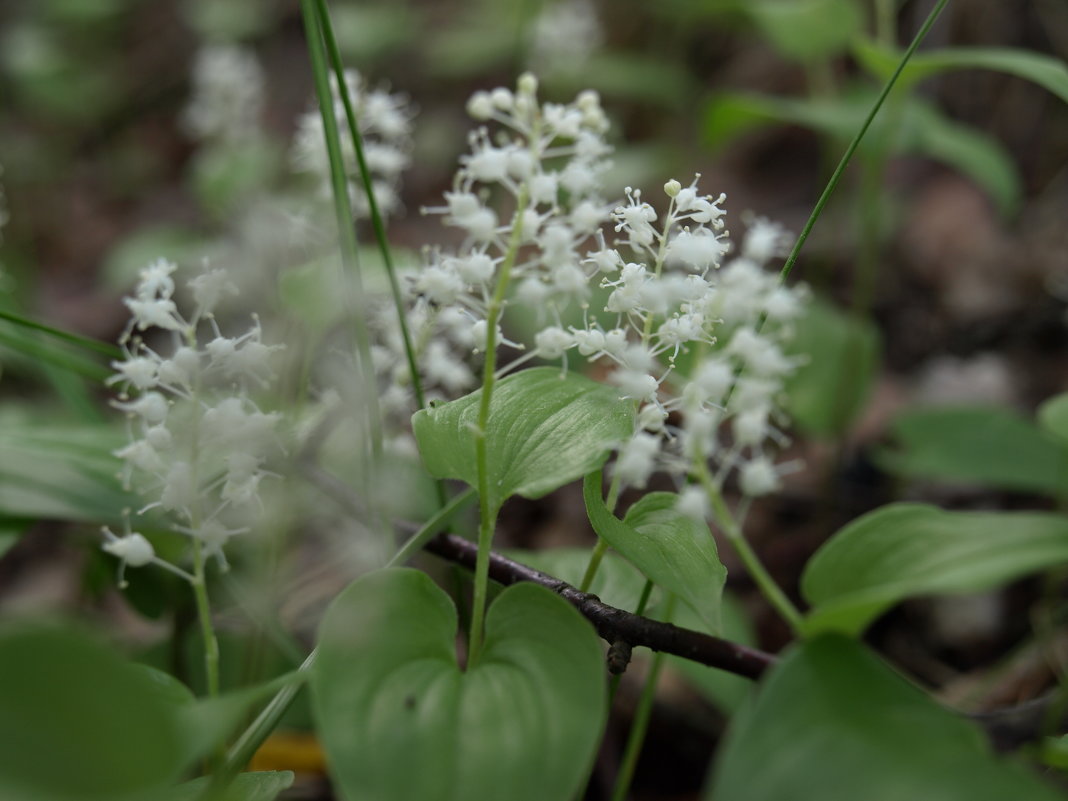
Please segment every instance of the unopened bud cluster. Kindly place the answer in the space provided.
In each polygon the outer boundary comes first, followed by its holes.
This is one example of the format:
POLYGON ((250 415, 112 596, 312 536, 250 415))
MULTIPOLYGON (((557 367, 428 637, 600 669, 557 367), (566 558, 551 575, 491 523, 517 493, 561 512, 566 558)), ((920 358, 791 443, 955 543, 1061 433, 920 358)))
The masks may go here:
MULTIPOLYGON (((180 313, 175 299, 174 264, 160 259, 142 271, 134 296, 123 300, 133 316, 121 340, 125 358, 112 364, 117 373, 107 382, 119 386, 121 395, 112 404, 126 414, 130 442, 115 453, 125 463, 121 478, 127 489, 135 483, 151 500, 140 512, 159 508, 173 521, 173 528, 197 542, 204 556, 214 556, 225 566, 224 546, 232 536, 251 530, 263 508, 259 494, 261 481, 270 474, 264 466, 268 456, 279 448, 276 431, 281 415, 261 411, 252 399, 251 392, 266 387, 272 378, 271 355, 281 347, 263 344, 258 320, 241 336, 223 337, 211 313, 221 299, 234 291, 223 270, 209 269, 186 283, 195 308, 189 319, 180 313), (147 344, 142 337, 155 329, 162 329, 165 348, 147 344)), ((135 531, 119 536, 105 529, 107 550, 135 568, 156 560, 149 541, 135 531)))

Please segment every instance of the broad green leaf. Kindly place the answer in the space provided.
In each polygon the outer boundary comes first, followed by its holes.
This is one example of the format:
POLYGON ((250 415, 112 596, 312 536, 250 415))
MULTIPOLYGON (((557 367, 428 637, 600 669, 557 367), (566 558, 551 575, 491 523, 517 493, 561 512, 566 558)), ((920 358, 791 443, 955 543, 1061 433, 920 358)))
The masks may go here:
POLYGON ((85 633, 55 627, 7 625, 0 633, 0 772, 0 797, 28 801, 119 801, 162 788, 177 778, 182 767, 181 742, 174 700, 144 668, 125 661, 85 633))
POLYGON ((488 610, 484 651, 478 664, 464 671, 457 664, 455 645, 457 618, 452 601, 423 573, 408 569, 387 569, 359 578, 336 599, 328 611, 319 634, 319 658, 312 673, 313 704, 335 782, 345 798, 402 801, 422 798, 449 801, 499 798, 514 801, 568 801, 580 790, 598 746, 606 712, 602 649, 592 628, 567 602, 540 586, 519 583, 503 591, 488 610))
MULTIPOLYGON (((860 143, 861 152, 877 152, 888 141, 892 153, 920 154, 941 162, 963 173, 989 193, 1003 213, 1010 213, 1018 206, 1021 189, 1013 160, 996 140, 980 131, 951 121, 934 106, 917 97, 897 95, 898 113, 893 115, 881 114, 876 117, 869 133, 860 143)), ((806 100, 740 93, 719 94, 705 108, 703 130, 705 143, 714 150, 723 147, 727 141, 752 128, 774 124, 801 125, 828 136, 847 141, 861 125, 878 94, 871 86, 855 86, 836 98, 806 100)))
MULTIPOLYGON (((632 612, 637 609, 646 581, 641 573, 627 561, 616 554, 609 552, 604 554, 598 570, 588 591, 597 596, 606 604, 632 612)), ((554 548, 538 551, 511 550, 506 553, 510 558, 560 579, 576 587, 580 586, 591 557, 591 549, 579 548, 554 548)))
POLYGON ((547 76, 547 84, 573 94, 593 86, 603 96, 643 102, 670 108, 678 108, 694 95, 697 89, 690 73, 671 61, 642 55, 634 51, 617 51, 595 52, 582 62, 579 69, 552 71, 547 76))
MULTIPOLYGON (((497 509, 512 494, 536 499, 602 466, 613 447, 627 440, 632 433, 633 403, 620 399, 618 390, 573 373, 562 374, 558 368, 532 368, 509 376, 496 384, 490 406, 486 435, 491 508, 497 509)), ((427 470, 436 478, 457 478, 478 487, 474 428, 478 419, 481 390, 454 401, 415 413, 412 426, 427 470)))
POLYGON ((1054 493, 1068 485, 1068 450, 1031 422, 1006 409, 994 407, 940 407, 907 411, 895 420, 891 429, 897 447, 879 454, 879 463, 890 471, 907 477, 964 482, 1016 491, 1054 493))
MULTIPOLYGON (((689 660, 679 656, 667 654, 666 658, 675 670, 679 671, 704 697, 725 713, 734 713, 751 694, 755 684, 749 679, 689 660)), ((671 622, 680 627, 700 631, 748 646, 756 646, 756 636, 745 609, 731 594, 724 593, 721 602, 721 628, 720 632, 712 631, 702 619, 686 605, 680 605, 675 608, 671 622)))
POLYGON ((267 701, 285 686, 305 680, 303 674, 294 672, 254 686, 232 691, 213 698, 203 698, 179 708, 177 718, 183 741, 184 765, 191 765, 206 757, 230 738, 257 711, 257 706, 267 701))
MULTIPOLYGON (((293 784, 294 774, 289 771, 262 771, 242 773, 236 776, 230 786, 219 796, 213 797, 219 801, 274 801, 280 793, 293 784)), ((167 794, 163 801, 201 801, 209 780, 206 776, 184 784, 167 794)))
MULTIPOLYGON (((907 84, 915 83, 926 78, 946 71, 977 68, 998 71, 1028 80, 1046 89, 1068 104, 1068 63, 1050 55, 1010 48, 958 47, 915 53, 903 71, 900 80, 907 84)), ((854 42, 853 52, 860 63, 881 79, 888 78, 896 68, 901 56, 898 52, 884 48, 869 39, 861 39, 854 42)))
POLYGON ((903 503, 885 506, 859 518, 836 533, 809 561, 800 580, 803 597, 814 607, 803 625, 808 633, 830 630, 859 633, 892 604, 910 597, 933 594, 977 592, 996 587, 1031 572, 1047 569, 1068 561, 1068 517, 1038 512, 949 512, 928 505, 903 503))
POLYGON ((601 495, 601 474, 599 470, 586 476, 583 489, 588 516, 598 535, 661 588, 676 595, 693 609, 714 634, 720 631, 720 603, 727 571, 719 559, 714 538, 705 522, 695 520, 674 510, 679 496, 673 493, 659 492, 647 494, 630 508, 622 522, 609 511, 601 495))
POLYGON ((859 30, 862 22, 859 6, 851 0, 753 0, 743 7, 780 54, 801 61, 810 62, 829 58, 846 50, 853 37, 859 30))
POLYGON ((1045 431, 1051 434, 1064 444, 1068 444, 1068 393, 1064 393, 1048 400, 1041 405, 1037 413, 1038 422, 1045 431))
POLYGON ((817 299, 811 303, 803 318, 797 322, 796 334, 787 347, 788 352, 804 360, 787 382, 787 407, 798 428, 809 434, 828 437, 839 435, 846 431, 866 401, 879 363, 880 342, 878 332, 871 321, 839 310, 827 302, 817 299))
POLYGON ((862 645, 841 637, 823 637, 797 645, 766 678, 754 703, 735 716, 719 755, 705 801, 964 801, 1004 801, 1010 799, 1053 801, 1061 797, 1017 764, 995 758, 978 727, 941 706, 880 661, 862 645))
POLYGON ((125 442, 120 430, 104 426, 44 425, 13 410, 0 416, 0 516, 59 519, 102 523, 120 520, 122 508, 138 506, 137 499, 122 490, 117 477, 121 464, 111 453, 125 442))

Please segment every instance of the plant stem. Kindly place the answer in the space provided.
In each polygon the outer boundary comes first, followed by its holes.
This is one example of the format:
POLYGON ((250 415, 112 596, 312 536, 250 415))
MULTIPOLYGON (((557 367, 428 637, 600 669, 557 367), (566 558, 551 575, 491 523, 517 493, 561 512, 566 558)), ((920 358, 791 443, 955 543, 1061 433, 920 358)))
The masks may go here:
POLYGON ((485 356, 481 394, 475 438, 476 460, 480 513, 480 520, 478 544, 479 548, 475 572, 473 602, 469 647, 468 667, 475 665, 481 652, 483 623, 488 585, 489 555, 499 506, 491 506, 489 496, 488 447, 486 437, 493 389, 495 384, 497 330, 510 280, 512 268, 516 260, 522 238, 522 216, 528 205, 528 194, 525 183, 518 193, 513 225, 506 252, 501 264, 494 293, 487 306, 485 356))
MULTIPOLYGON (((611 801, 624 801, 628 792, 647 731, 664 656, 661 651, 654 654, 636 710, 611 798, 611 801)), ((670 620, 674 609, 675 597, 669 594, 666 607, 666 619, 670 620)))
POLYGON ((194 538, 193 543, 194 575, 191 584, 194 594, 203 643, 208 697, 215 698, 219 692, 219 650, 211 615, 210 604, 206 585, 205 560, 200 542, 194 538))
POLYGON ((425 396, 418 370, 404 306, 404 301, 385 231, 385 226, 379 209, 356 118, 344 79, 344 68, 325 0, 316 0, 319 22, 328 53, 336 78, 360 175, 368 201, 371 223, 389 280, 396 310, 405 354, 411 377, 412 387, 419 409, 426 407, 425 396))
POLYGON ((468 504, 476 494, 474 489, 469 488, 452 499, 429 519, 416 533, 412 535, 391 559, 386 563, 385 567, 391 567, 403 564, 415 553, 423 548, 427 541, 439 532, 451 519, 456 512, 468 504))
MULTIPOLYGON (((318 101, 323 122, 325 142, 329 161, 332 188, 343 268, 341 287, 345 297, 355 305, 362 302, 364 297, 357 253, 357 245, 339 136, 334 110, 322 33, 315 7, 315 0, 300 0, 318 101), (346 289, 350 282, 356 298, 346 289)), ((353 308, 351 317, 359 364, 367 391, 360 400, 366 404, 368 437, 371 445, 371 457, 365 472, 369 481, 373 466, 379 460, 382 450, 382 434, 375 373, 370 353, 370 339, 362 309, 353 308)))
MULTIPOLYGON (((607 542, 598 536, 597 542, 593 550, 579 589, 584 592, 588 590, 598 570, 604 555, 609 547, 607 542)), ((613 513, 618 501, 621 488, 621 481, 619 473, 614 473, 610 483, 608 496, 605 503, 609 512, 613 513)))
POLYGON ((720 527, 729 540, 761 592, 795 633, 799 632, 803 616, 767 571, 759 557, 746 540, 742 531, 723 498, 710 473, 707 466, 703 461, 695 460, 695 470, 706 492, 712 507, 714 516, 720 527))
POLYGON ((780 282, 785 282, 793 267, 804 243, 835 189, 861 141, 907 63, 944 8, 948 0, 938 0, 906 51, 891 77, 884 86, 880 94, 861 127, 853 138, 822 193, 792 249, 780 273, 780 282))

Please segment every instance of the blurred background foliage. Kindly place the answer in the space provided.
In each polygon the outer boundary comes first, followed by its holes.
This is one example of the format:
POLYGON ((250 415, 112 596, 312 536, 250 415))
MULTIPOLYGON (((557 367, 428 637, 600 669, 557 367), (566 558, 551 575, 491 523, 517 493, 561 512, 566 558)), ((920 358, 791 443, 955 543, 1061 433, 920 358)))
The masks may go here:
MULTIPOLYGON (((793 588, 806 557, 838 525, 887 500, 904 496, 963 505, 1052 503, 1063 483, 1033 465, 1058 463, 1064 452, 1031 422, 1038 404, 1068 384, 1068 225, 1068 7, 1060 0, 972 2, 952 2, 880 116, 810 240, 795 273, 820 296, 795 345, 810 357, 789 388, 798 437, 790 447, 810 468, 789 478, 784 498, 755 509, 749 522, 777 577, 793 588), (975 467, 1009 457, 1006 469, 975 467)), ((315 337, 330 327, 332 296, 313 278, 321 255, 305 247, 278 248, 264 234, 258 209, 287 214, 297 186, 288 155, 298 116, 307 109, 313 87, 298 7, 280 0, 8 0, 0 5, 0 166, 7 221, 0 242, 0 310, 90 338, 113 341, 126 321, 120 299, 142 266, 162 255, 193 269, 206 257, 256 270, 283 250, 290 262, 263 269, 279 306, 315 337), (204 46, 230 43, 250 49, 265 73, 261 131, 240 145, 196 140, 184 122, 195 55, 204 46)), ((417 211, 440 201, 471 128, 463 107, 472 91, 511 84, 527 68, 541 75, 543 96, 566 101, 581 89, 597 89, 616 127, 612 187, 643 186, 650 195, 670 177, 727 193, 731 227, 742 228, 747 214, 768 216, 798 231, 898 55, 931 7, 920 0, 559 0, 335 0, 330 5, 343 56, 372 84, 406 94, 416 106, 414 167, 403 177, 403 213, 389 225, 402 260, 417 264, 419 248, 443 240, 440 224, 417 211)), ((67 338, 0 319, 0 556, 0 611, 53 608, 119 623, 144 660, 199 685, 190 603, 169 576, 142 574, 120 601, 94 528, 137 500, 124 496, 107 462, 122 429, 104 405, 106 360, 67 338)), ((270 570, 237 571, 216 590, 224 611, 230 687, 244 686, 295 666, 323 605, 348 579, 322 567, 323 553, 303 551, 287 586, 268 590, 270 570)), ((560 500, 506 507, 503 524, 518 547, 589 544, 579 500, 565 493, 560 500)), ((733 628, 742 640, 776 648, 786 634, 770 619, 746 620, 743 603, 731 601, 733 628)), ((693 684, 723 711, 736 706, 745 686, 696 677, 693 684)), ((351 474, 342 437, 325 454, 336 474, 351 474)), ((892 658, 909 659, 890 629, 875 631, 892 658)), ((282 512, 278 529, 311 530, 317 520, 294 521, 282 512)), ((150 525, 147 531, 160 551, 178 546, 150 525)), ((330 210, 311 208, 308 227, 316 231, 330 210)), ((279 557, 274 553, 248 560, 261 569, 279 557)), ((743 599, 753 589, 742 582, 731 587, 743 599)))

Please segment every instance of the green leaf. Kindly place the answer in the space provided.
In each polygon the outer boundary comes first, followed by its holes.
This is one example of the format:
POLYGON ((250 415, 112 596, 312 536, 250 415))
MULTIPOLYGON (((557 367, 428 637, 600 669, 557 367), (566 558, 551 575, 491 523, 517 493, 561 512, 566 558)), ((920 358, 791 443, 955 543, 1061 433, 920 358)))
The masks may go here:
POLYGON ((996 587, 1031 572, 1047 569, 1068 561, 1068 518, 1055 514, 1032 512, 948 512, 929 505, 904 503, 885 506, 859 518, 836 533, 808 562, 801 578, 802 595, 814 608, 803 625, 808 633, 830 630, 859 633, 892 604, 909 597, 929 594, 978 592, 996 587))
MULTIPOLYGON (((258 772, 242 773, 235 777, 230 786, 219 796, 213 796, 218 801, 274 801, 280 793, 293 784, 294 774, 289 771, 264 771, 258 772)), ((184 784, 167 794, 165 801, 201 801, 209 780, 207 776, 184 784)))
MULTIPOLYGON (((899 78, 904 84, 912 84, 931 76, 951 70, 980 68, 998 71, 1028 80, 1046 89, 1068 104, 1068 65, 1064 60, 1044 54, 1010 48, 957 47, 917 53, 912 57, 899 78)), ((881 79, 886 79, 892 74, 900 59, 900 52, 882 47, 869 39, 860 39, 854 42, 853 52, 858 61, 867 69, 881 79)))
MULTIPOLYGON (((708 700, 725 713, 734 713, 751 694, 755 684, 749 679, 668 653, 666 657, 673 668, 679 672, 708 700)), ((671 622, 680 627, 700 631, 748 646, 756 646, 756 636, 746 611, 740 602, 725 592, 721 600, 721 631, 715 632, 687 605, 676 606, 671 622)))
POLYGON ((743 7, 780 54, 800 61, 809 62, 826 59, 845 51, 856 33, 860 30, 862 20, 859 6, 851 0, 753 0, 743 7))
POLYGON ((1029 421, 1006 409, 994 407, 947 407, 910 410, 898 417, 890 428, 897 447, 879 454, 879 463, 887 470, 906 477, 964 482, 1003 489, 1028 492, 1055 493, 1068 484, 1068 450, 1029 421))
MULTIPOLYGON (((895 113, 876 116, 869 134, 860 143, 861 153, 878 153, 886 141, 894 154, 915 153, 937 160, 965 174, 991 195, 1003 214, 1011 213, 1018 205, 1021 191, 1014 161, 998 142, 980 131, 951 121, 934 106, 916 97, 894 95, 895 113)), ((703 131, 706 144, 713 149, 722 148, 729 140, 750 129, 775 123, 800 125, 834 138, 847 141, 861 125, 877 96, 876 90, 869 86, 854 86, 835 98, 806 100, 739 93, 718 94, 705 106, 703 131)))
POLYGON ((176 779, 182 766, 179 730, 174 700, 144 668, 125 661, 85 633, 53 627, 9 626, 0 631, 0 769, 0 797, 30 801, 117 801, 159 789, 176 779))
MULTIPOLYGON (((628 562, 616 554, 609 552, 604 554, 601 563, 588 591, 597 596, 606 604, 633 612, 638 606, 646 581, 640 572, 628 562)), ((560 579, 576 587, 580 586, 591 557, 592 549, 580 548, 553 548, 536 551, 509 550, 507 555, 516 561, 560 579)))
POLYGON ((693 609, 714 634, 720 631, 720 603, 727 571, 719 559, 715 542, 707 525, 675 511, 678 495, 664 492, 649 493, 630 508, 622 522, 608 510, 601 496, 601 472, 597 471, 586 476, 583 489, 588 516, 598 535, 661 588, 676 595, 693 609))
POLYGON ((320 629, 319 656, 311 678, 314 708, 335 781, 345 798, 390 801, 431 798, 441 801, 500 798, 512 801, 568 801, 580 790, 598 745, 606 714, 603 657, 594 629, 566 602, 540 586, 520 583, 505 590, 488 610, 484 648, 479 664, 464 671, 457 665, 455 649, 457 618, 452 602, 425 574, 409 569, 386 569, 359 578, 334 601, 320 629))
POLYGON ((183 739, 183 756, 185 765, 191 765, 208 756, 231 737, 255 710, 257 705, 268 700, 284 687, 304 680, 303 674, 293 672, 257 685, 237 690, 212 698, 197 699, 194 703, 184 705, 179 709, 177 718, 183 739))
POLYGON ((1037 415, 1038 422, 1044 430, 1051 434, 1064 444, 1068 444, 1068 392, 1049 399, 1040 406, 1037 415))
POLYGON ((123 444, 123 435, 116 429, 104 426, 46 425, 13 410, 6 414, 0 417, 0 514, 13 517, 58 519, 100 523, 120 520, 122 508, 137 506, 137 499, 123 491, 116 476, 121 464, 111 452, 123 444))
POLYGON ((714 778, 704 797, 708 801, 917 801, 1003 801, 1009 799, 1052 801, 1061 797, 1018 765, 995 758, 977 727, 938 704, 893 671, 861 645, 841 637, 824 637, 797 645, 767 677, 754 704, 744 709, 733 721, 718 758, 714 778))
MULTIPOLYGON (((512 494, 536 499, 602 466, 613 447, 628 439, 633 429, 633 403, 620 399, 618 390, 573 373, 562 374, 558 368, 532 368, 509 376, 496 384, 491 402, 486 435, 491 508, 497 509, 512 494)), ((481 400, 481 390, 454 401, 417 412, 412 419, 414 433, 428 471, 437 478, 458 478, 478 487, 474 433, 481 400)))
POLYGON ((805 360, 786 383, 787 407, 798 428, 811 435, 830 437, 845 432, 866 401, 879 363, 880 345, 878 331, 869 319, 851 315, 820 299, 815 299, 797 325, 795 338, 787 345, 787 352, 805 360))

